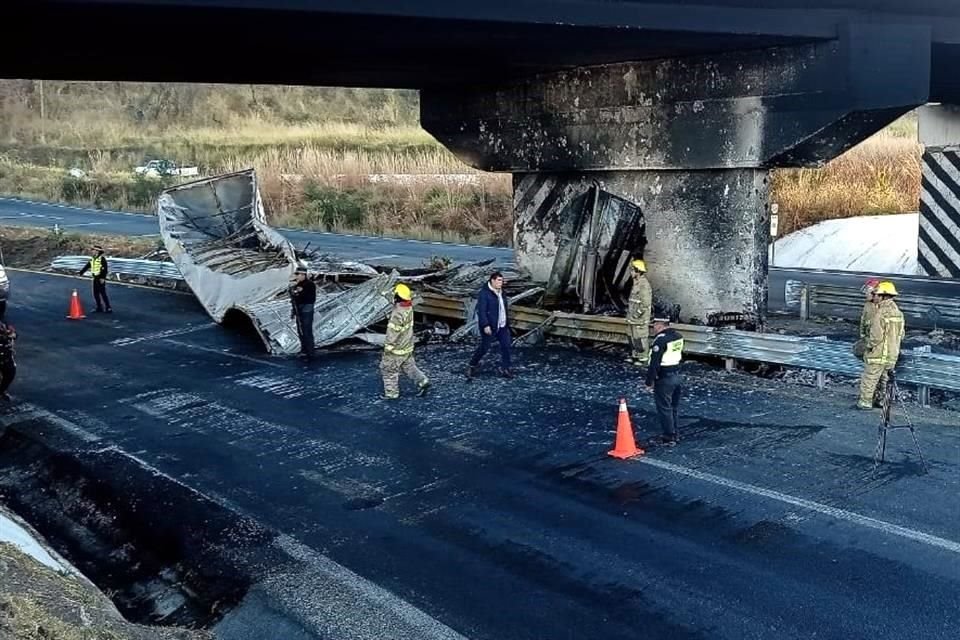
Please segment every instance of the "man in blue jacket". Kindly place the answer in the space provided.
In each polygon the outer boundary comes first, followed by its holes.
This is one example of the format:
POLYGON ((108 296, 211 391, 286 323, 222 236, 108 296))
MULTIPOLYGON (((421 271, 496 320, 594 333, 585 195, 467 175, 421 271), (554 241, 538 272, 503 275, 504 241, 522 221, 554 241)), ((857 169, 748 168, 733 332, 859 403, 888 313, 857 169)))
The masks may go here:
POLYGON ((494 341, 499 342, 501 357, 500 374, 506 378, 514 378, 511 368, 511 336, 507 318, 507 312, 508 304, 502 290, 504 279, 500 272, 494 272, 490 277, 487 284, 479 290, 476 310, 481 340, 470 361, 467 372, 468 379, 472 378, 476 372, 480 362, 494 341))

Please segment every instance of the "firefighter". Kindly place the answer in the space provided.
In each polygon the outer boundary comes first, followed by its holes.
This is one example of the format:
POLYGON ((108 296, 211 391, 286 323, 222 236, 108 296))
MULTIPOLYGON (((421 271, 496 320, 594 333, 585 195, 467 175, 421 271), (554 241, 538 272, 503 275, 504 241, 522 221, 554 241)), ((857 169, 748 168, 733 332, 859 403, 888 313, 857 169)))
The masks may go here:
POLYGON ((859 337, 853 348, 854 353, 859 359, 863 359, 866 349, 866 345, 869 334, 870 326, 872 319, 876 312, 878 299, 876 293, 876 288, 880 281, 877 279, 871 279, 866 281, 862 288, 862 292, 866 295, 866 300, 861 315, 859 329, 859 337))
POLYGON ((301 347, 301 355, 308 361, 312 360, 314 353, 314 343, 313 326, 316 296, 316 284, 307 277, 307 269, 298 266, 295 273, 295 281, 290 290, 292 304, 291 317, 297 321, 297 326, 301 347))
POLYGON ((95 312, 101 312, 112 313, 112 309, 106 291, 106 281, 108 273, 108 266, 102 246, 96 244, 93 248, 95 254, 80 271, 79 274, 83 275, 89 270, 92 276, 93 294, 95 300, 96 306, 95 312))
POLYGON ((665 317, 658 317, 653 320, 654 337, 651 348, 651 358, 645 381, 647 389, 653 392, 656 409, 662 432, 660 443, 669 446, 675 446, 679 440, 678 425, 678 408, 681 395, 682 383, 680 372, 684 342, 682 335, 670 326, 670 320, 665 317))
POLYGON ((857 409, 868 410, 873 408, 875 393, 879 390, 881 398, 885 391, 888 375, 896 366, 905 329, 903 315, 893 299, 898 295, 894 282, 884 281, 877 285, 875 291, 878 301, 876 310, 871 320, 865 345, 864 368, 860 383, 860 393, 857 409))
POLYGON ((7 392, 15 377, 17 369, 15 360, 14 343, 17 338, 15 327, 0 320, 0 398, 6 401, 10 401, 11 399, 7 392))
POLYGON ((383 355, 380 367, 384 388, 384 398, 390 400, 399 398, 399 375, 401 371, 416 383, 418 390, 417 395, 422 396, 426 394, 430 385, 429 379, 417 366, 413 355, 414 345, 412 292, 406 284, 400 283, 394 289, 394 308, 388 322, 383 355))
POLYGON ((629 340, 631 352, 625 361, 640 366, 648 366, 650 358, 650 339, 649 335, 650 315, 652 303, 652 290, 646 275, 646 266, 644 260, 636 259, 631 262, 633 277, 626 318, 629 332, 629 340))

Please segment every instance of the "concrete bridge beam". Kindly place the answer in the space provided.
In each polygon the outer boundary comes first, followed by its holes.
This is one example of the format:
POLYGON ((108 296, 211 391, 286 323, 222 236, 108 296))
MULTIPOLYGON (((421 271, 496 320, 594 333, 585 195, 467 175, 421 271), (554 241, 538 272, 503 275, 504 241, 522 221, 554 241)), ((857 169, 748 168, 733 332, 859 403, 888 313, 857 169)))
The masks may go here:
POLYGON ((574 199, 596 181, 606 190, 637 203, 645 215, 652 282, 663 304, 680 306, 681 319, 705 318, 712 312, 743 312, 762 320, 766 310, 767 245, 769 240, 767 171, 772 167, 817 166, 831 159, 929 99, 931 36, 927 27, 876 24, 847 26, 837 39, 778 48, 573 69, 496 87, 475 87, 422 92, 420 117, 425 128, 469 165, 485 170, 514 172, 517 260, 537 277, 549 271, 561 222, 574 199))

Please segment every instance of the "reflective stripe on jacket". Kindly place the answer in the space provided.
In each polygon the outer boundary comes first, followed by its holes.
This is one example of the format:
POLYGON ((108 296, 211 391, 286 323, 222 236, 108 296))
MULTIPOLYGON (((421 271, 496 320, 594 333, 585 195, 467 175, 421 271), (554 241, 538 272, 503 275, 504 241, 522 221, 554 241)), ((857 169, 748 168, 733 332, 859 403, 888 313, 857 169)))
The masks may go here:
POLYGON ((384 346, 385 353, 397 356, 406 356, 413 353, 414 341, 413 331, 414 315, 412 304, 406 303, 398 303, 394 308, 388 322, 384 346))
POLYGON ((866 345, 865 362, 871 364, 882 364, 892 368, 899 358, 900 349, 905 330, 903 314, 892 299, 881 300, 877 307, 877 311, 872 319, 866 345))

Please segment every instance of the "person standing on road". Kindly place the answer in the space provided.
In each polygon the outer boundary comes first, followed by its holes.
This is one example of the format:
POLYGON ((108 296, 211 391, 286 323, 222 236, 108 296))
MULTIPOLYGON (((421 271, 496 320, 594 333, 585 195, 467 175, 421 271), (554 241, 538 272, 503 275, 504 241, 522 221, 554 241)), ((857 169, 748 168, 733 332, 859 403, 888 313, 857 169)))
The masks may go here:
POLYGON ((647 372, 645 384, 648 390, 652 390, 659 422, 662 430, 661 443, 667 446, 675 446, 679 440, 678 425, 678 408, 681 395, 682 381, 680 370, 684 340, 681 334, 671 327, 669 318, 659 317, 654 319, 653 326, 655 333, 651 349, 651 360, 647 372))
POLYGON ((394 289, 394 307, 388 322, 380 368, 384 389, 384 398, 390 400, 399 398, 399 376, 401 371, 417 384, 418 391, 417 395, 422 396, 426 394, 430 386, 430 382, 426 375, 418 368, 414 358, 414 316, 412 300, 412 292, 406 284, 400 283, 394 289))
POLYGON ((648 366, 650 357, 650 342, 649 331, 652 302, 652 290, 646 275, 646 266, 644 261, 636 258, 632 263, 633 277, 626 318, 629 331, 629 339, 631 352, 626 361, 639 366, 648 366))
POLYGON ((511 365, 511 335, 507 318, 508 304, 503 293, 504 276, 499 272, 494 272, 484 286, 479 291, 476 310, 481 340, 470 361, 467 370, 467 378, 472 379, 476 373, 481 360, 486 354, 494 341, 499 343, 501 356, 500 375, 509 379, 514 377, 511 365))
POLYGON ((15 377, 17 369, 15 360, 14 345, 17 335, 15 328, 11 325, 0 320, 0 398, 6 401, 10 401, 11 399, 7 392, 15 377))
POLYGON ((307 277, 307 269, 298 266, 295 273, 295 281, 290 290, 292 302, 291 318, 296 319, 301 348, 300 353, 308 362, 314 357, 314 339, 313 330, 314 310, 316 299, 316 284, 307 277))
POLYGON ((867 296, 862 310, 859 327, 859 336, 858 340, 854 345, 854 353, 858 358, 862 360, 866 351, 866 346, 869 335, 870 327, 872 319, 876 312, 878 299, 876 293, 876 289, 880 281, 877 279, 868 279, 862 287, 862 292, 867 296))
POLYGON ((112 313, 112 309, 107 294, 106 287, 106 283, 108 272, 108 266, 102 246, 96 244, 93 248, 95 254, 80 271, 79 274, 83 275, 89 270, 92 276, 93 290, 93 295, 95 300, 96 306, 95 312, 101 312, 112 313))
POLYGON ((863 410, 873 409, 875 393, 879 392, 881 399, 885 392, 889 373, 895 368, 899 355, 905 328, 904 317, 893 299, 898 293, 893 282, 885 281, 879 283, 876 288, 876 294, 879 300, 876 311, 871 320, 864 358, 864 368, 860 383, 860 393, 856 408, 863 410))

